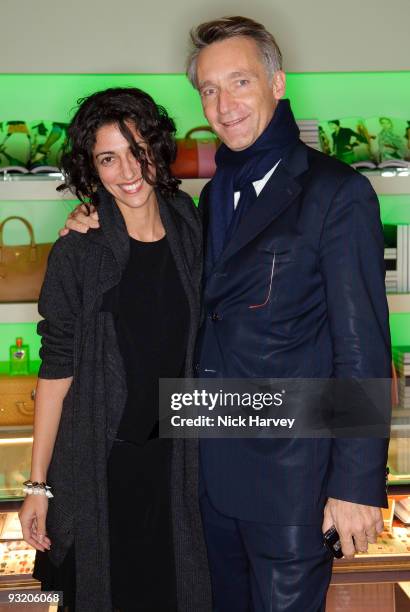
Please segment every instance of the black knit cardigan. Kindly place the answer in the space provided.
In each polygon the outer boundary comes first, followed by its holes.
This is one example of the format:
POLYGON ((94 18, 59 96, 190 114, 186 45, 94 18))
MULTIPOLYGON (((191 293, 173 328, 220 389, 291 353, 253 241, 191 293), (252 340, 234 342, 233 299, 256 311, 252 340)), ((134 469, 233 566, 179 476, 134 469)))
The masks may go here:
MULTIPOLYGON (((39 302, 39 311, 44 319, 37 327, 42 338, 40 378, 55 379, 73 376, 73 382, 64 402, 61 420, 48 475, 55 497, 50 501, 47 519, 47 530, 52 542, 50 561, 59 566, 69 548, 74 542, 76 567, 76 607, 82 612, 111 612, 107 487, 106 470, 107 459, 121 419, 127 393, 124 369, 111 312, 100 312, 103 293, 118 284, 129 255, 129 239, 122 215, 109 194, 101 189, 99 210, 100 230, 91 230, 85 235, 74 232, 56 242, 50 255, 47 271, 39 302)), ((198 446, 196 440, 174 440, 171 463, 171 502, 177 586, 178 612, 209 612, 212 608, 207 560, 198 501, 198 446)), ((188 195, 181 192, 174 198, 164 198, 157 192, 160 214, 189 305, 190 317, 185 376, 192 376, 193 351, 199 322, 202 263, 202 234, 198 213, 188 195)))

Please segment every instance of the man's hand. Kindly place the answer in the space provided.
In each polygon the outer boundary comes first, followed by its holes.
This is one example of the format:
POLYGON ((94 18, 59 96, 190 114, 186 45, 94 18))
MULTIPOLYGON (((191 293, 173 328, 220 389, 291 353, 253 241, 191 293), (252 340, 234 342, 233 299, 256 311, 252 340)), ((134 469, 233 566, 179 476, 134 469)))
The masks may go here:
POLYGON ((92 214, 88 215, 86 206, 83 204, 77 206, 68 216, 64 228, 59 231, 59 236, 62 237, 68 234, 70 230, 73 230, 82 233, 87 233, 90 228, 99 229, 99 218, 95 208, 91 205, 90 209, 92 214))
POLYGON ((324 519, 322 527, 323 534, 334 524, 339 534, 343 553, 345 558, 349 559, 353 559, 356 552, 367 552, 368 543, 375 543, 378 535, 383 531, 383 520, 380 508, 329 498, 324 509, 324 519))

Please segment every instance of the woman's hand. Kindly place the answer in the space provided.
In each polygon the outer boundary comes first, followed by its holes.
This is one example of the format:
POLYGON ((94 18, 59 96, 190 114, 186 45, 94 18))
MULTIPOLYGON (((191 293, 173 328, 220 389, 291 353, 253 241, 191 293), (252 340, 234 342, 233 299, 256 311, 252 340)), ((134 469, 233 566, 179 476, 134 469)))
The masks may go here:
POLYGON ((46 536, 46 519, 48 508, 48 498, 44 495, 27 495, 23 503, 19 512, 19 519, 21 524, 24 540, 36 549, 43 552, 50 549, 51 543, 50 539, 46 536))

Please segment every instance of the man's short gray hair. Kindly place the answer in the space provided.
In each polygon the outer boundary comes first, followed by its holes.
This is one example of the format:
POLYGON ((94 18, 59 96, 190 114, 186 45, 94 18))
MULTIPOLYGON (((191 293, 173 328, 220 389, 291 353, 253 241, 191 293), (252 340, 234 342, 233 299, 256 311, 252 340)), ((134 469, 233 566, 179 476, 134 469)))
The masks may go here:
POLYGON ((192 29, 190 33, 191 43, 191 50, 188 57, 187 64, 187 75, 192 85, 198 90, 197 73, 197 59, 201 50, 212 43, 221 41, 238 36, 245 36, 254 40, 258 47, 263 62, 267 71, 269 79, 273 77, 274 72, 282 69, 282 54, 272 34, 261 24, 251 19, 239 16, 230 16, 204 23, 192 29))

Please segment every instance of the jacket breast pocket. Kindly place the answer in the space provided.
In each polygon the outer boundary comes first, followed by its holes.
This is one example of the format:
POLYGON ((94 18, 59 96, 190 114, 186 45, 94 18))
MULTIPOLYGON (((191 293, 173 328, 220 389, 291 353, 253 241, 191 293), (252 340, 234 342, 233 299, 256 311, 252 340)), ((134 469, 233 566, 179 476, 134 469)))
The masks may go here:
POLYGON ((256 310, 266 308, 275 298, 277 290, 277 279, 279 274, 283 274, 286 270, 294 262, 295 256, 294 249, 288 248, 280 248, 263 246, 257 249, 257 262, 258 274, 263 274, 262 280, 264 289, 262 295, 259 291, 263 298, 247 306, 251 310, 256 310))

